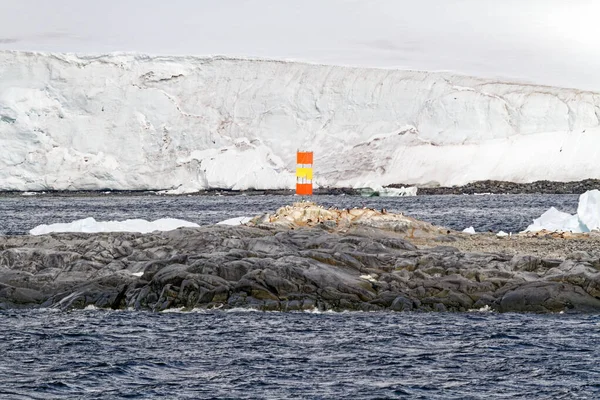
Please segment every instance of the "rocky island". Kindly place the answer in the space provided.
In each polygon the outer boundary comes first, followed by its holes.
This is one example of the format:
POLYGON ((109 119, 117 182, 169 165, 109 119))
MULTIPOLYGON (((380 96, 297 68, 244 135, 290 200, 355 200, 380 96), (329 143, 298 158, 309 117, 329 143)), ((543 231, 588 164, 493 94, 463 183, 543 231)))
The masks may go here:
POLYGON ((67 309, 88 307, 161 311, 173 308, 248 308, 283 311, 313 310, 463 311, 485 309, 503 312, 600 312, 600 235, 595 233, 577 234, 555 234, 544 232, 498 237, 493 234, 471 235, 442 228, 399 214, 370 209, 327 209, 307 202, 281 208, 275 214, 259 216, 240 226, 217 225, 145 234, 117 232, 109 233, 56 233, 38 236, 0 236, 0 308, 45 307, 67 309))

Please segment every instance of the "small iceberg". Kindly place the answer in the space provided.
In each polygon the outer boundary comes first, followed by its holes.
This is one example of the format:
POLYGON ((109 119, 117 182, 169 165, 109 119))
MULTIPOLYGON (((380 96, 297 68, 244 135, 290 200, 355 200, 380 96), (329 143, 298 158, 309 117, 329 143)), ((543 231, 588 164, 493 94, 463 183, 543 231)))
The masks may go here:
POLYGON ((405 187, 397 188, 383 187, 378 185, 374 185, 371 187, 365 187, 357 189, 361 196, 368 197, 394 197, 413 196, 417 195, 418 187, 405 187))
POLYGON ((532 224, 527 227, 526 232, 538 232, 542 230, 555 231, 561 231, 582 232, 583 230, 580 224, 578 215, 572 215, 558 210, 554 207, 552 207, 545 212, 538 218, 534 220, 532 224))
POLYGON ((130 219, 123 221, 96 221, 94 218, 90 217, 67 223, 58 223, 47 225, 39 225, 29 231, 30 235, 41 235, 51 233, 80 232, 87 233, 110 232, 126 232, 149 233, 155 231, 168 231, 183 227, 199 227, 199 225, 188 221, 170 218, 159 219, 151 222, 141 219, 130 219))
POLYGON ((237 217, 233 218, 218 222, 217 225, 227 225, 234 226, 246 224, 248 222, 252 220, 252 217, 237 217))
POLYGON ((545 212, 530 225, 526 228, 524 232, 538 232, 543 230, 559 232, 586 233, 595 230, 600 230, 600 190, 591 190, 580 195, 578 204, 577 213, 573 215, 560 211, 553 207, 545 212))
POLYGON ((476 232, 473 226, 467 228, 462 231, 463 233, 472 234, 476 234, 476 232))

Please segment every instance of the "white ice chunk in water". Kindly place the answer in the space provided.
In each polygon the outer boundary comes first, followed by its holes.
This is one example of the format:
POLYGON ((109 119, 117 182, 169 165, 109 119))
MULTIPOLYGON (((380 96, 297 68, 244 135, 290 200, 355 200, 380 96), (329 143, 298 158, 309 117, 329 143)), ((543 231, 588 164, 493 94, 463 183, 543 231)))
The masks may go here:
POLYGON ((532 224, 527 227, 526 232, 538 232, 542 230, 553 231, 570 231, 576 233, 581 233, 582 231, 586 231, 580 224, 578 215, 572 215, 558 210, 554 207, 552 207, 545 212, 538 218, 534 220, 532 224))
POLYGON ((537 232, 543 230, 564 232, 583 233, 589 232, 593 230, 600 230, 600 190, 591 190, 580 195, 577 214, 573 215, 559 211, 556 208, 552 207, 538 218, 534 220, 533 224, 528 227, 524 232, 537 232))
POLYGON ((476 232, 474 228, 474 227, 470 226, 472 227, 467 228, 462 231, 464 233, 472 234, 476 234, 476 232))
POLYGON ((419 189, 415 186, 397 188, 385 187, 380 185, 376 184, 372 184, 362 187, 357 187, 363 196, 369 197, 373 196, 388 197, 393 197, 416 196, 419 189))
POLYGON ((155 231, 168 231, 183 227, 199 227, 199 225, 188 221, 170 218, 159 219, 151 222, 141 219, 130 219, 123 221, 96 221, 94 218, 90 217, 67 223, 58 223, 47 225, 39 225, 29 231, 30 235, 40 235, 55 232, 82 232, 86 233, 109 232, 130 232, 147 233, 155 231))
POLYGON ((577 215, 579 222, 587 228, 587 231, 598 230, 600 229, 600 190, 592 190, 584 193, 579 197, 579 202, 577 210, 577 215))
POLYGON ((418 188, 415 185, 410 187, 392 188, 382 188, 379 192, 380 196, 389 197, 415 196, 417 195, 418 188))
POLYGON ((248 222, 253 218, 251 217, 237 217, 233 218, 218 222, 217 225, 228 225, 235 226, 244 224, 248 222))

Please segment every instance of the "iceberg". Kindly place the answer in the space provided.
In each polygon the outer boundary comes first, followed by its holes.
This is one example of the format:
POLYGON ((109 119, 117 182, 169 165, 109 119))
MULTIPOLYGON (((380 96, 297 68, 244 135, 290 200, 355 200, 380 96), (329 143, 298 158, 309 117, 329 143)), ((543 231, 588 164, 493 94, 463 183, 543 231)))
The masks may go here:
POLYGON ((532 224, 527 227, 524 232, 538 232, 543 230, 557 232, 585 233, 594 230, 600 230, 600 190, 591 190, 580 195, 576 214, 572 215, 558 210, 554 207, 552 207, 538 218, 534 220, 532 224))
POLYGON ((218 222, 217 225, 226 225, 235 226, 244 224, 252 220, 254 218, 252 217, 237 217, 233 218, 218 222))
POLYGON ((476 232, 473 226, 467 228, 462 231, 463 233, 472 234, 476 234, 476 232))
POLYGON ((403 187, 399 188, 383 187, 379 185, 373 185, 370 187, 363 187, 357 189, 361 196, 368 197, 395 197, 412 196, 416 196, 418 191, 418 187, 403 187))
POLYGON ((577 211, 577 216, 581 225, 586 227, 588 231, 600 229, 600 190, 592 190, 584 193, 580 196, 577 211))
POLYGON ((41 235, 51 233, 80 232, 87 233, 110 232, 128 232, 149 233, 155 231, 168 231, 183 227, 199 227, 198 224, 179 219, 167 218, 159 219, 151 222, 141 219, 130 219, 122 221, 97 221, 91 217, 86 218, 67 223, 58 223, 47 225, 39 225, 30 230, 30 235, 41 235))
POLYGON ((554 207, 552 207, 545 212, 538 218, 533 221, 533 223, 526 228, 525 232, 538 232, 542 230, 555 231, 561 231, 582 232, 583 230, 579 221, 578 215, 572 215, 558 210, 554 207))

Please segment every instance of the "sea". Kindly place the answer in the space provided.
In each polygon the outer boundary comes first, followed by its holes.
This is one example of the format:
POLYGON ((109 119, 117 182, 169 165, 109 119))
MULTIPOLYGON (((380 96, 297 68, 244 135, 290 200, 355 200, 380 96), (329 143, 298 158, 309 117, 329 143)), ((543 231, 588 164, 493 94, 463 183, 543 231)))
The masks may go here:
MULTIPOLYGON (((502 314, 483 309, 465 313, 323 312, 314 311, 287 313, 235 310, 172 310, 166 313, 90 309, 63 311, 51 309, 0 310, 0 399, 487 399, 600 399, 600 315, 580 314, 502 314)), ((298 197, 267 195, 207 196, 162 196, 151 194, 130 196, 102 194, 71 196, 0 196, 0 234, 21 236, 34 226, 89 217, 104 220, 179 218, 202 224, 211 224, 228 218, 274 212, 278 207, 298 201, 298 197)), ((465 195, 365 198, 354 196, 314 196, 311 200, 328 207, 367 207, 405 214, 456 230, 472 226, 478 231, 519 232, 551 206, 570 213, 577 211, 577 195, 465 195)))

